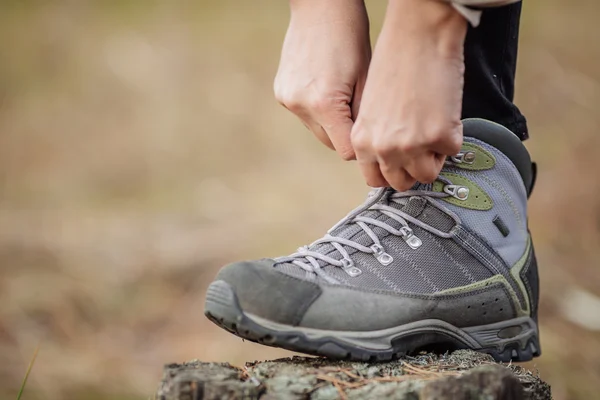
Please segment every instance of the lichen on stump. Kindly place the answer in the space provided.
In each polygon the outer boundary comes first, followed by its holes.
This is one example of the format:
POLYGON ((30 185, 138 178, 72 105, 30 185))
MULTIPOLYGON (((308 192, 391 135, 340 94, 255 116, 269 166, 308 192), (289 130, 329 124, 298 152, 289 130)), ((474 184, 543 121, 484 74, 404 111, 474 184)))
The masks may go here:
POLYGON ((514 365, 498 364, 488 355, 466 350, 461 350, 445 355, 426 353, 385 363, 368 363, 330 360, 322 358, 299 357, 248 363, 242 368, 225 363, 206 363, 195 360, 187 363, 167 365, 156 396, 157 400, 244 399, 259 399, 263 400, 280 399, 384 399, 407 400, 542 400, 551 399, 550 386, 529 371, 514 365))

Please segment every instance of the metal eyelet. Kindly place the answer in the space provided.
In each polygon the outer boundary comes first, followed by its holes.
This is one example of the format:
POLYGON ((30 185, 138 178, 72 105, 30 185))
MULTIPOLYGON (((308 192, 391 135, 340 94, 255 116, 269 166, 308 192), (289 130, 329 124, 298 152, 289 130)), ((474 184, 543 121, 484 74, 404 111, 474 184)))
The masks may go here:
POLYGON ((382 246, 377 244, 374 244, 370 247, 372 251, 373 249, 373 253, 375 257, 382 265, 386 266, 392 263, 393 261, 393 257, 384 251, 384 250, 382 246))
POLYGON ((350 259, 344 257, 341 261, 343 270, 351 277, 355 277, 361 274, 362 272, 360 269, 354 266, 354 262, 350 259))
POLYGON ((419 248, 422 244, 422 240, 415 235, 414 234, 411 228, 407 226, 403 226, 400 230, 401 234, 401 236, 406 243, 407 243, 410 248, 415 249, 419 248))
POLYGON ((464 186, 449 184, 450 185, 445 185, 443 189, 445 193, 446 193, 461 201, 467 200, 470 192, 469 188, 464 186))
POLYGON ((463 162, 467 164, 473 164, 474 160, 475 162, 476 155, 474 152, 468 151, 470 152, 466 152, 463 157, 463 162))
POLYGON ((451 161, 457 164, 473 164, 477 155, 475 153, 471 151, 466 151, 468 152, 460 152, 454 156, 449 157, 453 160, 451 161))

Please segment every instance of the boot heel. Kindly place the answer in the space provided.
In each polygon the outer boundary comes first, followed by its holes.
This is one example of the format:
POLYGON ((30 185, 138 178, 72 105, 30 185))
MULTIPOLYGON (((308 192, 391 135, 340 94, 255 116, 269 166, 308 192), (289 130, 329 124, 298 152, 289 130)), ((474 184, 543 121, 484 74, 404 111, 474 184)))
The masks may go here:
POLYGON ((522 362, 529 361, 533 358, 541 355, 538 328, 536 323, 531 317, 522 317, 493 324, 471 327, 462 329, 481 345, 481 349, 477 350, 492 355, 496 360, 504 362, 511 362, 509 361, 522 362))

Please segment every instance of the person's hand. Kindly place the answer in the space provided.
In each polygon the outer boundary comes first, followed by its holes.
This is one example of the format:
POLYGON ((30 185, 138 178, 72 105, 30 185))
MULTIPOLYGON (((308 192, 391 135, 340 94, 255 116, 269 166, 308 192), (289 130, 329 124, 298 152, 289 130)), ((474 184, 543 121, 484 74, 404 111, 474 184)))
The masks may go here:
POLYGON ((464 69, 463 47, 467 26, 466 20, 450 5, 436 0, 390 0, 383 28, 375 48, 362 98, 361 108, 351 134, 352 143, 362 172, 368 184, 373 187, 390 186, 397 190, 407 190, 417 181, 429 183, 435 180, 443 166, 445 156, 458 153, 462 144, 462 134, 461 113, 464 69))
POLYGON ((282 105, 298 116, 322 143, 334 150, 346 161, 355 157, 350 138, 351 129, 358 109, 371 55, 368 17, 362 0, 290 0, 291 19, 284 43, 279 67, 274 85, 275 96, 282 105))

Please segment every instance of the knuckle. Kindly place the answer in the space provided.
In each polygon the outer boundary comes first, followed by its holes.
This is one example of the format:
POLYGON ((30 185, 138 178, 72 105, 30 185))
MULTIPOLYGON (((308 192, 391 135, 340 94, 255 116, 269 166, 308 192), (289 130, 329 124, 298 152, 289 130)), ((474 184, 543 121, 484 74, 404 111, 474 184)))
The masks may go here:
POLYGON ((369 143, 365 140, 360 139, 362 140, 356 141, 352 140, 352 146, 355 153, 359 158, 361 157, 365 157, 371 154, 370 147, 369 143))
POLYGON ((379 140, 374 142, 372 146, 375 153, 383 158, 387 158, 394 155, 400 149, 397 144, 388 142, 387 140, 379 140))
POLYGON ((419 177, 419 181, 420 181, 423 183, 432 183, 437 177, 437 173, 434 172, 436 171, 425 171, 424 173, 423 171, 419 177))
POLYGON ((450 137, 448 141, 448 144, 449 148, 452 152, 452 154, 454 154, 458 153, 461 149, 463 142, 463 140, 462 129, 455 131, 450 137))
POLYGON ((275 89, 274 92, 275 99, 281 104, 284 105, 285 99, 286 101, 285 97, 281 91, 282 90, 279 90, 275 89))
POLYGON ((462 142, 454 142, 456 143, 451 143, 449 146, 449 150, 450 154, 448 155, 454 155, 459 153, 461 149, 462 145, 462 142))
POLYGON ((352 145, 355 150, 365 150, 369 148, 370 142, 364 131, 360 127, 355 124, 351 131, 350 140, 352 145))
POLYGON ((396 179, 397 177, 395 173, 398 168, 389 163, 384 160, 383 160, 379 162, 379 166, 381 171, 384 175, 390 179, 396 179))
POLYGON ((292 112, 301 110, 305 108, 306 104, 303 94, 299 91, 293 88, 281 85, 276 81, 274 87, 274 95, 277 102, 292 112))
POLYGON ((276 93, 276 98, 279 103, 286 108, 292 111, 299 110, 303 108, 302 100, 301 102, 298 97, 293 95, 288 94, 276 93))
POLYGON ((273 81, 273 91, 275 95, 276 99, 281 90, 281 84, 279 74, 278 74, 273 81))
POLYGON ((427 135, 426 135, 430 141, 434 141, 443 139, 448 137, 450 132, 451 133, 454 129, 451 123, 437 123, 431 125, 428 130, 427 135))
POLYGON ((356 152, 357 151, 364 151, 368 149, 369 145, 368 141, 363 138, 364 137, 359 137, 353 136, 352 138, 351 136, 351 141, 352 145, 356 152))
POLYGON ((451 154, 455 154, 459 152, 462 145, 462 126, 449 124, 447 125, 439 126, 431 129, 426 136, 428 145, 447 149, 447 152, 451 154))
POLYGON ((419 148, 419 144, 412 140, 408 140, 404 139, 405 140, 399 140, 397 144, 396 145, 397 151, 403 154, 406 154, 413 153, 418 146, 419 148))
POLYGON ((273 88, 273 92, 276 99, 279 103, 283 104, 285 100, 286 96, 285 92, 286 92, 281 84, 278 80, 277 77, 274 82, 273 88))

